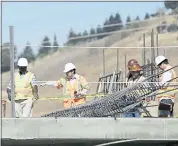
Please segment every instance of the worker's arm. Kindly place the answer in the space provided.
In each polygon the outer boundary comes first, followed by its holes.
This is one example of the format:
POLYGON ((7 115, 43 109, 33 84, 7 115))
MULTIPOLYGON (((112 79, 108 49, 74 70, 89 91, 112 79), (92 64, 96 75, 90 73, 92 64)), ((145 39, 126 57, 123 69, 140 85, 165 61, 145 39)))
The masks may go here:
POLYGON ((38 92, 38 85, 36 83, 36 79, 35 75, 33 75, 31 83, 32 87, 32 92, 35 100, 36 98, 36 101, 39 97, 38 92))
POLYGON ((88 82, 87 82, 85 77, 82 76, 81 79, 81 83, 82 91, 79 93, 82 95, 86 95, 90 89, 88 82))
POLYGON ((41 86, 45 86, 45 85, 57 87, 59 90, 62 86, 63 88, 64 83, 65 85, 66 80, 63 78, 59 79, 61 80, 53 81, 49 81, 40 85, 41 86))
POLYGON ((172 78, 172 76, 171 71, 168 71, 164 73, 163 74, 161 82, 161 85, 164 85, 166 88, 168 84, 168 80, 169 82, 172 78))

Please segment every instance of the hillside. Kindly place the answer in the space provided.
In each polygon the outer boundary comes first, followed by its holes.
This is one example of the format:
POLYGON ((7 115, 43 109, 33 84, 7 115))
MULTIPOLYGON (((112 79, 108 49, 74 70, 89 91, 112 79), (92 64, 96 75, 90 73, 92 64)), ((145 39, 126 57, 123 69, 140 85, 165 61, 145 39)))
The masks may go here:
MULTIPOLYGON (((35 63, 29 65, 29 70, 35 73, 37 79, 43 81, 56 80, 63 76, 63 71, 65 63, 72 62, 76 65, 78 73, 85 76, 89 82, 97 82, 99 75, 102 71, 102 49, 98 48, 91 49, 79 48, 66 48, 62 49, 56 53, 48 56, 42 59, 37 60, 35 63)), ((136 46, 140 47, 143 46, 143 33, 147 32, 146 35, 146 46, 150 46, 150 38, 151 26, 150 28, 131 33, 130 35, 122 39, 118 39, 120 34, 115 34, 100 40, 83 45, 84 46, 92 46, 99 47, 104 46, 119 47, 129 47, 136 46)), ((127 56, 127 61, 132 58, 137 59, 141 64, 141 49, 135 48, 131 49, 121 48, 119 55, 119 68, 123 71, 125 70, 124 57, 125 53, 127 56)), ((44 100, 42 101, 38 101, 35 107, 35 115, 37 115, 51 111, 53 111, 61 107, 61 102, 54 100, 44 100)), ((178 33, 169 33, 165 34, 159 34, 159 46, 174 46, 178 44, 177 36, 178 38, 178 33)), ((106 73, 112 73, 116 66, 116 49, 108 49, 105 51, 106 59, 106 73)), ((39 88, 39 93, 40 97, 47 97, 56 96, 60 94, 60 90, 50 87, 39 88)), ((177 65, 177 60, 178 48, 165 48, 167 53, 167 57, 169 58, 172 65, 177 65)), ((2 80, 3 98, 6 98, 5 90, 9 80, 9 72, 2 75, 2 80)), ((91 93, 94 93, 96 90, 96 84, 91 84, 91 93)), ((160 54, 163 54, 164 50, 160 48, 160 54)), ((149 57, 149 51, 151 50, 147 49, 147 57, 149 57)), ((10 109, 8 104, 8 116, 10 109)))

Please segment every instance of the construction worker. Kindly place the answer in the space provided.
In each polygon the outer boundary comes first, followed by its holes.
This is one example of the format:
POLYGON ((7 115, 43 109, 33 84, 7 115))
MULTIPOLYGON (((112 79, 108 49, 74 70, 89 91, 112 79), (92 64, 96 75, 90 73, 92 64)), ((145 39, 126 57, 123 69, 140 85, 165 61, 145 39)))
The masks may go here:
POLYGON ((130 67, 135 64, 139 64, 138 63, 135 59, 132 59, 128 61, 128 69, 129 71, 127 75, 127 79, 126 77, 127 81, 132 77, 132 76, 130 72, 130 67))
POLYGON ((41 84, 41 86, 48 85, 57 87, 58 89, 63 88, 64 100, 64 108, 69 108, 73 106, 73 105, 77 105, 86 103, 86 97, 85 97, 88 92, 89 88, 89 86, 86 80, 83 76, 76 74, 76 67, 71 63, 67 63, 63 72, 64 72, 66 76, 63 78, 62 78, 56 82, 47 82, 43 84, 41 84))
MULTIPOLYGON (((130 76, 127 80, 127 87, 128 87, 138 82, 142 82, 145 78, 146 77, 142 76, 141 71, 142 70, 141 66, 137 63, 134 63, 130 65, 129 63, 129 68, 130 76)), ((139 112, 138 112, 134 109, 130 111, 128 112, 130 113, 126 113, 122 116, 127 117, 139 117, 141 116, 139 112)))
POLYGON ((174 70, 173 70, 171 65, 169 64, 168 59, 164 56, 157 56, 155 60, 156 65, 162 70, 164 71, 168 70, 170 70, 169 71, 163 73, 160 79, 160 81, 163 86, 163 88, 157 93, 165 92, 167 93, 164 93, 157 95, 157 98, 159 102, 158 107, 158 116, 161 117, 169 117, 167 116, 173 117, 173 109, 175 101, 176 95, 175 97, 175 92, 166 92, 175 88, 169 83, 167 82, 176 82, 176 74, 174 70))
MULTIPOLYGON (((15 97, 14 95, 15 101, 15 109, 16 117, 32 117, 32 112, 34 101, 38 99, 39 98, 38 93, 38 88, 36 84, 35 83, 36 79, 35 75, 27 70, 28 62, 26 58, 20 58, 17 63, 19 71, 15 75, 14 85, 15 97)), ((11 82, 10 82, 7 88, 8 99, 11 101, 11 82)))

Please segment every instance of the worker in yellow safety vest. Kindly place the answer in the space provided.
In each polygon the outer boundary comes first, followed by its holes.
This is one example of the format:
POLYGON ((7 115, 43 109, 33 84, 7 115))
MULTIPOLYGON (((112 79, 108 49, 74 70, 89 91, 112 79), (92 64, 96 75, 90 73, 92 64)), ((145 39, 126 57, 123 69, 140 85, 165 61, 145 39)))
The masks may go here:
POLYGON ((173 85, 175 84, 176 80, 176 74, 174 70, 175 69, 170 69, 173 68, 172 67, 169 63, 167 58, 164 56, 157 56, 155 60, 156 65, 162 70, 164 70, 162 71, 170 70, 164 73, 163 73, 161 77, 160 76, 160 81, 163 86, 163 87, 158 93, 157 98, 159 102, 158 111, 158 116, 161 117, 173 117, 173 109, 176 96, 174 91, 172 92, 166 92, 172 90, 174 90, 175 89, 173 85), (170 80, 171 84, 169 82, 170 80), (166 93, 161 93, 164 92, 166 93))
MULTIPOLYGON (((134 63, 130 65, 129 64, 129 68, 130 76, 127 77, 127 83, 126 81, 127 87, 128 87, 135 84, 136 83, 142 82, 145 78, 141 73, 142 68, 141 67, 137 62, 135 63, 134 63)), ((122 116, 127 117, 139 117, 141 116, 139 112, 138 112, 134 109, 132 110, 128 112, 130 113, 126 113, 122 116)), ((139 90, 138 89, 137 93, 141 92, 139 90)))
POLYGON ((49 82, 51 81, 41 84, 41 86, 47 85, 52 86, 54 86, 58 88, 58 89, 63 88, 63 93, 64 101, 63 99, 64 104, 64 108, 69 108, 73 106, 86 103, 86 95, 90 89, 88 84, 84 76, 83 76, 76 74, 76 67, 71 63, 67 63, 63 72, 67 75, 66 76, 55 82, 49 82))
MULTIPOLYGON (((34 101, 38 99, 39 98, 38 93, 38 88, 36 84, 35 83, 36 79, 35 75, 27 70, 28 62, 26 58, 20 58, 17 63, 19 70, 19 72, 15 73, 14 88, 15 94, 14 99, 15 97, 15 109, 16 117, 32 117, 32 112, 34 101)), ((7 88, 8 99, 11 101, 11 82, 10 82, 7 88)))

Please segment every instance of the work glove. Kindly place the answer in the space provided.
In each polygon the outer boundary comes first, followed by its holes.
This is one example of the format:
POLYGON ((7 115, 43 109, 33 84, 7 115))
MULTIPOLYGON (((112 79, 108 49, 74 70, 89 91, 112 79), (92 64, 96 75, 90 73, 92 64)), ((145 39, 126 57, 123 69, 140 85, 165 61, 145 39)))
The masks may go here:
POLYGON ((57 86, 57 83, 54 81, 48 81, 48 82, 40 84, 40 86, 46 86, 44 85, 53 86, 57 86))
POLYGON ((75 91, 74 94, 75 99, 76 98, 79 98, 83 95, 79 92, 75 91))

